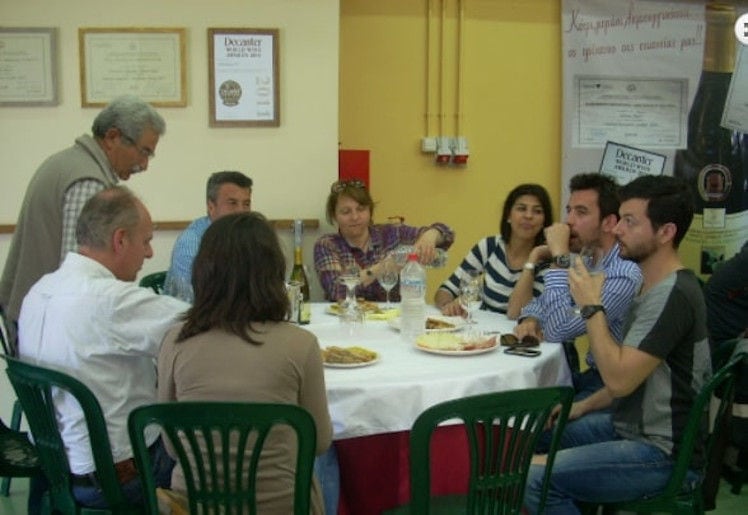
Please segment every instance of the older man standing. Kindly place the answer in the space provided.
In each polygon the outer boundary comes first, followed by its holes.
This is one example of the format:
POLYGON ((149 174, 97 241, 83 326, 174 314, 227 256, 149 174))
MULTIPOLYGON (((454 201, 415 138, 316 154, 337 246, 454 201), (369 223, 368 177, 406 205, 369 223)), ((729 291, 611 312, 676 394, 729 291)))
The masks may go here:
POLYGON ((97 115, 92 125, 92 136, 84 135, 77 138, 73 146, 53 155, 43 162, 32 178, 26 191, 0 285, 0 305, 10 320, 17 321, 22 300, 31 286, 43 275, 56 269, 69 251, 75 249, 75 229, 78 216, 86 201, 98 192, 123 180, 128 180, 132 174, 146 170, 166 127, 163 118, 147 103, 133 96, 123 96, 114 100, 97 115))
MULTIPOLYGON (((115 465, 125 496, 135 504, 143 499, 127 431, 127 417, 135 407, 156 402, 156 371, 154 363, 159 353, 161 340, 167 329, 189 306, 175 298, 157 295, 133 282, 145 259, 151 257, 152 221, 144 205, 125 187, 112 187, 97 194, 86 203, 79 216, 76 232, 79 251, 68 253, 58 270, 43 277, 32 287, 23 302, 19 320, 20 357, 74 375, 91 389, 101 405, 107 424, 115 465)), ((97 485, 89 439, 80 408, 71 396, 62 393, 55 401, 59 426, 71 469, 74 496, 85 506, 104 507, 106 503, 97 485)), ((156 459, 156 475, 162 486, 168 486, 173 462, 164 454, 157 430, 150 433, 148 442, 156 459)))
POLYGON ((193 221, 178 237, 172 251, 171 264, 166 276, 164 288, 165 293, 192 302, 192 289, 191 285, 192 265, 200 245, 204 233, 213 221, 225 215, 241 212, 249 212, 251 208, 252 184, 252 179, 237 171, 220 171, 212 174, 207 181, 206 192, 207 215, 193 221))

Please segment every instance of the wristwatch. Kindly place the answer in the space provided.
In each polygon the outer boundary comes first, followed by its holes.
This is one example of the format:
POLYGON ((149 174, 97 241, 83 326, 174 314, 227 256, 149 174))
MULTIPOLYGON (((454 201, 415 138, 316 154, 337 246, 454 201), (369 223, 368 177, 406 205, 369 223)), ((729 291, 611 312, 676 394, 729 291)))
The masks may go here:
POLYGON ((570 254, 561 254, 553 258, 553 262, 557 267, 562 268, 568 269, 571 263, 570 254))
POLYGON ((524 269, 526 270, 533 271, 534 273, 536 266, 533 262, 527 261, 523 266, 524 269))
POLYGON ((604 305, 586 305, 581 307, 580 312, 581 317, 586 320, 592 317, 595 313, 600 312, 605 313, 604 305))

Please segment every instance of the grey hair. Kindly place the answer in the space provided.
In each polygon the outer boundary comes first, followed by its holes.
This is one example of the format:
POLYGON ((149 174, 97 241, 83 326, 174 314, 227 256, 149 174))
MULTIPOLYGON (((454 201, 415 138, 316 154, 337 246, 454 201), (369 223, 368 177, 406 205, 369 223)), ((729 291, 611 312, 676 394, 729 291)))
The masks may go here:
POLYGON ((206 196, 207 200, 215 203, 217 199, 218 191, 222 184, 230 183, 245 189, 251 189, 253 185, 252 179, 238 171, 221 171, 212 174, 207 181, 206 190, 206 196))
POLYGON ((138 207, 140 202, 131 190, 123 186, 115 186, 103 190, 95 195, 86 202, 79 216, 76 227, 76 238, 78 245, 100 250, 108 248, 112 234, 118 229, 124 229, 128 232, 132 231, 140 221, 140 213, 138 207))
POLYGON ((145 128, 150 128, 160 136, 166 132, 166 123, 160 114, 148 103, 135 96, 125 95, 116 98, 101 111, 94 120, 92 127, 92 132, 95 138, 103 138, 108 130, 114 128, 118 129, 126 136, 135 141, 139 140, 145 128))

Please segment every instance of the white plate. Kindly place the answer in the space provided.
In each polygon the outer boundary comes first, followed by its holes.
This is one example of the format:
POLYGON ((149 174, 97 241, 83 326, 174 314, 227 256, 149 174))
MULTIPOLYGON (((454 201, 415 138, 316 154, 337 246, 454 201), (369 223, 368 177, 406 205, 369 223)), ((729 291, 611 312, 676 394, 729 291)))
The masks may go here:
POLYGON ((323 362, 325 367, 334 368, 358 368, 367 366, 372 365, 376 363, 380 360, 379 356, 378 356, 372 360, 366 362, 350 363, 331 363, 323 362))
MULTIPOLYGON (((367 320, 381 320, 390 319, 396 316, 399 311, 399 308, 395 307, 387 309, 377 304, 372 303, 367 305, 371 307, 376 306, 376 311, 370 310, 364 312, 367 320)), ((336 316, 341 316, 341 309, 338 304, 329 304, 325 311, 328 314, 336 316)))
MULTIPOLYGON (((423 329, 428 333, 445 333, 459 331, 466 325, 465 319, 459 316, 454 316, 434 315, 432 316, 428 316, 427 318, 441 321, 452 324, 454 327, 439 329, 423 329)), ((401 318, 399 317, 388 320, 388 324, 394 329, 399 331, 401 328, 401 318)))
POLYGON ((479 354, 493 351, 498 347, 498 343, 495 337, 491 338, 493 344, 489 347, 484 347, 467 350, 450 349, 449 346, 455 345, 462 341, 462 336, 454 334, 436 334, 430 333, 420 335, 414 344, 416 348, 422 351, 440 355, 461 356, 479 354), (420 342, 425 345, 419 345, 420 342))
POLYGON ((464 356, 480 354, 494 351, 497 347, 497 344, 491 347, 469 350, 449 350, 433 349, 416 345, 416 348, 422 351, 429 353, 441 355, 454 356, 464 356))

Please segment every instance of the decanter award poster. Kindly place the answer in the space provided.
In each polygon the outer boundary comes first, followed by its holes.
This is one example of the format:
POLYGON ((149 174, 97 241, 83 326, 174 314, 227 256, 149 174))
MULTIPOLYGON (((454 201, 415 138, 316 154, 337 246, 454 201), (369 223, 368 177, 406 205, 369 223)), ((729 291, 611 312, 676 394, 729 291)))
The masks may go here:
POLYGON ((210 101, 210 126, 215 127, 234 127, 239 126, 276 127, 280 125, 279 99, 278 36, 278 29, 223 29, 213 28, 208 30, 209 47, 210 101))

